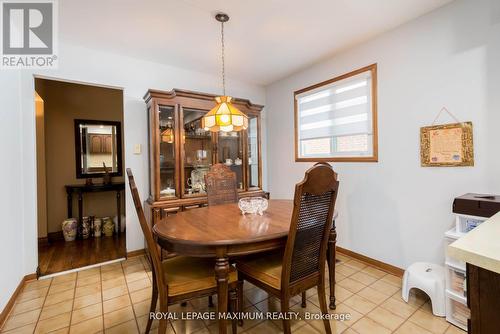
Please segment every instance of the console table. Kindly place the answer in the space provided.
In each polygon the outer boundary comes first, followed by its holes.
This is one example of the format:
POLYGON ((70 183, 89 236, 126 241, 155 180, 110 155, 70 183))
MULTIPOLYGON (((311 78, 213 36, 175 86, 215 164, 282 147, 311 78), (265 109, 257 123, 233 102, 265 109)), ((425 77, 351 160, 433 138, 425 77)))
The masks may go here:
POLYGON ((125 182, 116 182, 118 183, 104 184, 98 184, 88 185, 84 184, 68 185, 65 186, 67 195, 67 209, 68 219, 73 217, 72 209, 73 199, 73 193, 77 193, 78 203, 78 222, 79 226, 82 222, 83 212, 83 193, 101 192, 114 191, 116 192, 118 234, 121 233, 121 193, 125 188, 125 182))

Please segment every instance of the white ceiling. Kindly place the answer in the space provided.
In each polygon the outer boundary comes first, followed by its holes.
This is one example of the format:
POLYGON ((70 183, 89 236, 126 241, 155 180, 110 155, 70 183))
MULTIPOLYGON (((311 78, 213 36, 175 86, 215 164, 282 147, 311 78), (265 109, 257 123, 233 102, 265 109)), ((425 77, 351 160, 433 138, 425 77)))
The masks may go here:
POLYGON ((232 19, 225 25, 226 43, 226 68, 227 76, 234 79, 265 85, 287 76, 318 61, 440 7, 453 0, 231 0, 61 0, 59 12, 60 37, 63 41, 152 61, 209 73, 220 73, 220 24, 212 18, 217 11, 225 11, 232 19))

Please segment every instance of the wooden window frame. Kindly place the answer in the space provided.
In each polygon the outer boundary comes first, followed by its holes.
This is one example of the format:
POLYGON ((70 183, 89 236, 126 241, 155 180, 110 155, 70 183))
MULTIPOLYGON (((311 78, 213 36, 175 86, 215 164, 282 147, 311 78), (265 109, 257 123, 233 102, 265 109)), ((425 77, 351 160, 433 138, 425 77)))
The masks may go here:
POLYGON ((377 63, 373 64, 353 71, 316 84, 296 91, 294 93, 294 133, 295 155, 295 161, 298 162, 378 162, 378 138, 377 103, 378 98, 377 85, 377 63), (297 95, 301 94, 308 91, 357 75, 367 71, 371 72, 371 86, 372 116, 372 131, 373 135, 372 146, 373 151, 371 156, 365 157, 317 157, 305 158, 299 156, 299 144, 298 140, 299 136, 298 119, 298 110, 297 95))

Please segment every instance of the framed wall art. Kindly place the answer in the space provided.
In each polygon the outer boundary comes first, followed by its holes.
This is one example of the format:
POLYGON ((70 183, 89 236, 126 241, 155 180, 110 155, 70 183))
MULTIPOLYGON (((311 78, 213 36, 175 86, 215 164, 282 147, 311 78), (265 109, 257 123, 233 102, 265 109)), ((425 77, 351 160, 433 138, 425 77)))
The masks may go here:
POLYGON ((436 125, 420 128, 421 165, 424 167, 433 167, 474 166, 473 139, 473 133, 472 122, 463 122, 459 123, 436 125))

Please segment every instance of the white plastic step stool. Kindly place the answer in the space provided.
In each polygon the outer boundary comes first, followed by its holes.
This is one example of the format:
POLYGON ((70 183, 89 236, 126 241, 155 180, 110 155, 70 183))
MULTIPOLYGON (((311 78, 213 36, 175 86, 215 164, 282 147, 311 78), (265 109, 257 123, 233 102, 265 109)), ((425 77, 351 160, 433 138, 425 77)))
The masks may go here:
POLYGON ((405 271, 402 284, 402 297, 407 303, 409 298, 409 293, 412 288, 418 288, 427 294, 431 300, 433 314, 437 316, 445 316, 445 271, 443 267, 432 263, 420 262, 416 262, 409 266, 405 271))

